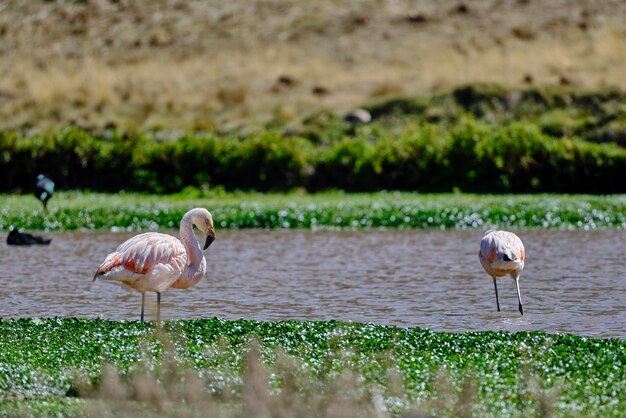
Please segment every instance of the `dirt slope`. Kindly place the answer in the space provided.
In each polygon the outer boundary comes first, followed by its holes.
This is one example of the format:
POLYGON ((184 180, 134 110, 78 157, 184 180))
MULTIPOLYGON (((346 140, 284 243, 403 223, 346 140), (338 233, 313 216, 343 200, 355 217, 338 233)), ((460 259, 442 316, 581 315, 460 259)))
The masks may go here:
POLYGON ((310 1, 287 0, 147 0, 23 1, 13 0, 0 3, 0 123, 2 127, 38 126, 45 127, 75 123, 91 127, 116 126, 121 128, 210 129, 238 124, 273 121, 284 122, 322 108, 340 112, 376 97, 399 94, 415 94, 478 81, 511 84, 574 84, 583 87, 626 86, 626 1, 545 0, 422 1, 398 0, 310 1))

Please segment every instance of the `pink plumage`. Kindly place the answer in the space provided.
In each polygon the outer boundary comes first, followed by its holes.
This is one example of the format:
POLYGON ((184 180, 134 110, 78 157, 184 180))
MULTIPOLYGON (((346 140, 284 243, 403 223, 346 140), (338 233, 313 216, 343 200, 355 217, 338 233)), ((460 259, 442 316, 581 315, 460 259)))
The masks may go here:
POLYGON ((144 316, 145 291, 153 291, 157 293, 157 322, 160 318, 160 302, 161 292, 170 287, 181 288, 188 288, 196 284, 204 276, 206 269, 206 261, 199 244, 193 232, 193 224, 207 235, 204 250, 212 243, 216 236, 211 215, 206 209, 196 208, 186 213, 181 220, 180 229, 181 240, 167 234, 152 232, 140 234, 125 241, 113 252, 108 255, 96 271, 93 280, 100 278, 106 281, 119 282, 142 293, 142 302, 141 321, 144 316))
POLYGON ((124 242, 113 252, 108 255, 95 274, 94 279, 101 274, 104 280, 121 282, 126 285, 141 292, 150 291, 160 292, 170 287, 181 275, 187 263, 187 252, 181 241, 170 235, 159 233, 151 232, 138 235, 124 242))
POLYGON ((524 267, 525 255, 525 249, 523 244, 519 237, 512 232, 497 230, 488 230, 485 234, 481 242, 479 253, 479 259, 484 269, 493 279, 498 311, 500 311, 496 278, 508 275, 513 279, 516 285, 519 305, 518 306, 520 312, 523 316, 523 308, 519 286, 519 277, 524 267))

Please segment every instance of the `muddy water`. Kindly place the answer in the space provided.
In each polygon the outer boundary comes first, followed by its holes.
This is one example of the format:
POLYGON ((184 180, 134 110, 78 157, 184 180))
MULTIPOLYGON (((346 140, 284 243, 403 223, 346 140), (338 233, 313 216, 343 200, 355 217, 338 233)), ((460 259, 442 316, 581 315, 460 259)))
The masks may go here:
MULTIPOLYGON (((527 257, 526 268, 521 277, 521 289, 526 315, 519 316, 514 282, 508 278, 499 279, 501 311, 497 313, 492 281, 481 268, 477 256, 482 231, 253 231, 219 231, 217 241, 207 250, 208 268, 206 278, 195 287, 187 290, 172 289, 163 293, 162 317, 168 319, 219 317, 231 319, 242 318, 262 320, 326 320, 335 319, 451 331, 486 330, 542 330, 550 332, 566 332, 590 336, 626 338, 626 271, 625 266, 626 232, 618 230, 586 231, 523 230, 518 233, 526 245, 527 257)), ((49 247, 10 247, 5 244, 5 235, 0 236, 0 318, 61 316, 100 317, 118 320, 139 319, 140 294, 119 285, 91 280, 93 273, 105 255, 133 234, 102 232, 46 233, 54 239, 49 247)), ((148 317, 154 316, 156 295, 146 294, 148 317)))

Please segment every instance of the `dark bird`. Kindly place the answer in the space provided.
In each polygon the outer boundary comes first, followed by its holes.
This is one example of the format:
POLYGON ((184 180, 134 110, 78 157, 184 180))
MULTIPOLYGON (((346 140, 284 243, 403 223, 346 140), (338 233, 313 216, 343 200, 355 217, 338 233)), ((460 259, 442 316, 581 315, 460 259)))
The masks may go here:
POLYGON ((35 189, 35 195, 42 203, 44 207, 44 211, 47 210, 47 201, 53 196, 55 183, 43 174, 38 174, 35 189))
POLYGON ((17 229, 12 229, 7 237, 7 245, 19 245, 23 246, 34 245, 47 245, 51 243, 51 239, 47 239, 29 234, 21 232, 17 229))

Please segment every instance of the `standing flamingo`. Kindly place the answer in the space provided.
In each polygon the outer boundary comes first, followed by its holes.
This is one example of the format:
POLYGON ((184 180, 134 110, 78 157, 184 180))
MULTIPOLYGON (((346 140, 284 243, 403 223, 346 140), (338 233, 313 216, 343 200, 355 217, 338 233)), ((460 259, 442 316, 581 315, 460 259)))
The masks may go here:
POLYGON ((187 212, 183 217, 180 224, 180 235, 182 242, 173 236, 154 232, 144 233, 129 239, 120 245, 114 252, 110 253, 99 267, 94 276, 94 281, 99 277, 107 281, 120 282, 142 293, 141 322, 144 318, 145 291, 153 291, 157 293, 157 323, 160 319, 160 308, 161 292, 170 287, 179 288, 189 288, 198 283, 205 274, 206 266, 206 261, 199 244, 193 232, 193 225, 207 235, 204 250, 216 239, 212 216, 205 208, 195 208, 187 212))
POLYGON ((479 258, 482 265, 487 273, 492 276, 495 290, 497 305, 497 310, 500 311, 496 278, 504 276, 508 274, 512 277, 516 285, 519 304, 519 312, 524 315, 519 285, 519 277, 524 267, 525 253, 524 245, 518 236, 513 233, 507 231, 493 230, 488 230, 482 239, 479 254, 479 258))

